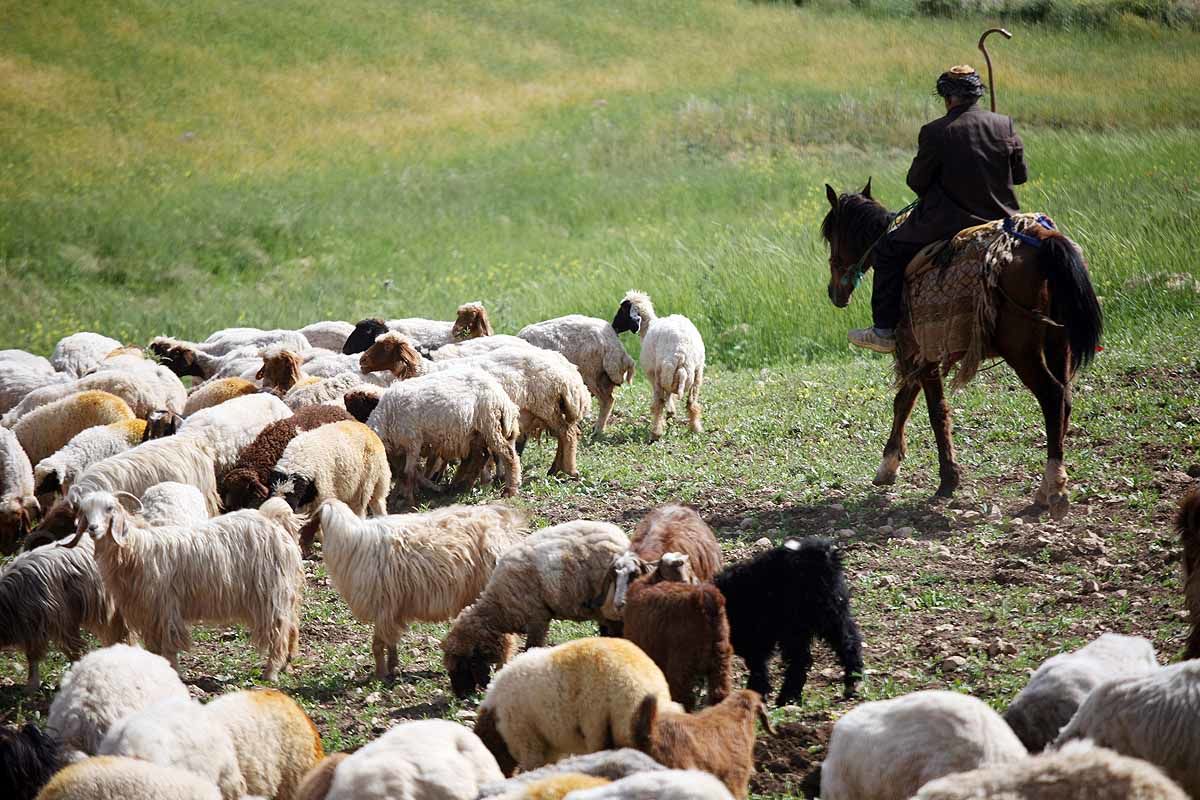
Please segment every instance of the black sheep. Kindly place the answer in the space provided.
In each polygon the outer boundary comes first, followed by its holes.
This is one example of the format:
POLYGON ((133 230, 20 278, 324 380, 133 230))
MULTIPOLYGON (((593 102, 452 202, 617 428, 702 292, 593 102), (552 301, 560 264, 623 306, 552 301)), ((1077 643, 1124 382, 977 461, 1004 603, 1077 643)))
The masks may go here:
POLYGON ((735 654, 743 659, 750 673, 748 687, 766 698, 771 689, 767 663, 777 648, 785 664, 785 680, 776 701, 778 706, 799 701, 812 664, 811 641, 816 635, 834 650, 844 670, 845 696, 851 697, 863 670, 860 633, 849 608, 849 594, 838 549, 832 541, 819 537, 804 539, 790 539, 781 546, 723 569, 713 580, 726 599, 726 611, 730 628, 730 640, 735 654))
POLYGON ((33 800, 42 788, 63 764, 60 750, 56 741, 32 724, 26 724, 22 729, 0 728, 0 796, 9 800, 33 800))
POLYGON ((342 353, 346 355, 361 353, 368 349, 379 335, 387 333, 389 329, 383 320, 376 318, 367 318, 359 321, 352 332, 343 344, 342 353))

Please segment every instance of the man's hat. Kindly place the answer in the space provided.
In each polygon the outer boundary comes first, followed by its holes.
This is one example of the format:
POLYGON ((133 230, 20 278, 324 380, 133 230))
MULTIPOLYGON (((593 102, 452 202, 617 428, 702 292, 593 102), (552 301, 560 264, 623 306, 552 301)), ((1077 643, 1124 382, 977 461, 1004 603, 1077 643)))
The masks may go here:
POLYGON ((985 88, 977 72, 969 65, 955 65, 938 77, 936 85, 936 94, 947 98, 953 96, 977 98, 983 95, 985 88))

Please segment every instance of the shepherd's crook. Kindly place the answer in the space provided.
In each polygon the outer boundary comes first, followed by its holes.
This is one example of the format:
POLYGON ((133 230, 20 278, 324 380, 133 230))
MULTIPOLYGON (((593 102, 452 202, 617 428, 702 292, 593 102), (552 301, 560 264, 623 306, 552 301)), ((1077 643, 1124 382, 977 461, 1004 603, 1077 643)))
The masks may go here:
POLYGON ((994 33, 999 33, 1007 39, 1012 39, 1012 34, 1004 28, 992 28, 985 31, 981 36, 978 42, 978 47, 982 52, 984 56, 988 72, 988 83, 990 91, 991 105, 991 111, 996 112, 996 102, 995 85, 992 70, 992 65, 989 54, 986 47, 985 41, 988 36, 994 33))

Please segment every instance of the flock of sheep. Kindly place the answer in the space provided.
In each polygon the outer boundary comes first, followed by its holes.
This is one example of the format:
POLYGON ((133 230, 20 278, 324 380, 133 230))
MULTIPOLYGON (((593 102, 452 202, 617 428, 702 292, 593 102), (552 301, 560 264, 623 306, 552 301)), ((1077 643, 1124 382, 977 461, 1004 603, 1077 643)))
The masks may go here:
MULTIPOLYGON (((453 322, 413 319, 315 323, 299 330, 229 329, 196 343, 159 337, 144 351, 91 332, 63 338, 49 360, 16 349, 0 353, 0 548, 23 551, 0 570, 0 646, 24 651, 30 692, 40 689, 39 665, 54 644, 73 662, 63 676, 44 728, 0 729, 0 798, 60 800, 262 798, 325 800, 524 798, 746 798, 759 721, 769 730, 770 660, 779 655, 783 678, 775 703, 800 702, 817 638, 835 653, 850 697, 863 673, 862 645, 838 548, 823 538, 792 539, 740 562, 726 563, 714 533, 693 509, 673 504, 652 510, 630 535, 608 522, 578 520, 532 531, 525 513, 505 503, 452 505, 410 514, 422 495, 500 481, 507 497, 519 493, 524 442, 545 434, 557 442, 551 472, 575 477, 581 423, 599 399, 594 431, 604 431, 618 390, 635 372, 617 334, 635 331, 641 338, 641 366, 652 387, 650 439, 660 438, 677 401, 686 405, 690 430, 700 432, 705 346, 693 323, 680 315, 658 318, 647 295, 630 291, 611 322, 574 315, 530 325, 515 336, 495 335, 482 304, 464 303, 453 322), (356 618, 373 626, 372 653, 379 678, 396 674, 400 639, 412 622, 452 622, 441 645, 448 684, 461 699, 483 691, 473 730, 443 719, 403 722, 356 752, 325 755, 315 726, 294 701, 274 689, 234 692, 202 705, 191 699, 177 671, 195 624, 243 624, 265 660, 262 679, 273 683, 299 651, 305 567, 317 541, 330 581, 356 618), (545 647, 554 620, 594 621, 601 636, 545 647), (733 687, 733 656, 747 667, 747 689, 733 687), (105 646, 86 654, 85 630, 105 646)), ((824 800, 1090 797, 1165 800, 1200 794, 1200 660, 1161 667, 1149 641, 1107 633, 1083 648, 1042 664, 1002 717, 967 694, 931 690, 859 705, 836 722, 819 780, 824 800)), ((1200 492, 1179 513, 1190 610, 1200 611, 1200 492)), ((1200 635, 1193 631, 1186 658, 1200 657, 1200 635)))

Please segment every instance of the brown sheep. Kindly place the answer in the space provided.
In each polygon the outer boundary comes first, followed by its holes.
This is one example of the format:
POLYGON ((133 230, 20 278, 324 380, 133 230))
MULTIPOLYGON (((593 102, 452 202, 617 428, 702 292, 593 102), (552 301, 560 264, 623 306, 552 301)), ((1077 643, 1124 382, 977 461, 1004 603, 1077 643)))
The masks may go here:
POLYGON ((298 385, 316 381, 321 379, 307 376, 301 370, 301 358, 290 350, 272 347, 263 353, 263 364, 255 376, 257 380, 261 381, 264 388, 272 390, 282 396, 298 385))
POLYGON ((1191 630, 1186 646, 1184 659, 1200 658, 1200 487, 1192 489, 1185 497, 1180 506, 1176 521, 1177 528, 1183 547, 1183 560, 1185 599, 1191 626, 1191 630))
POLYGON ((660 710, 656 698, 649 696, 642 701, 633 720, 634 746, 661 764, 671 769, 694 769, 708 772, 720 779, 736 798, 747 798, 749 778, 753 772, 753 755, 756 731, 755 720, 761 720, 769 733, 774 734, 760 695, 750 690, 741 690, 730 695, 721 703, 695 714, 687 714, 660 710))
POLYGON ((330 755, 319 761, 308 771, 296 792, 294 800, 323 800, 329 793, 338 765, 350 755, 349 753, 339 752, 330 755))
POLYGON ((176 434, 183 423, 183 418, 178 414, 168 410, 154 410, 147 417, 147 423, 141 439, 143 443, 151 440, 176 434))
POLYGON ((354 419, 365 424, 379 402, 380 394, 369 389, 362 388, 353 390, 346 393, 343 398, 343 402, 347 410, 354 419))
POLYGON ((260 389, 252 382, 240 377, 227 377, 206 382, 196 387, 188 394, 182 416, 187 417, 196 412, 245 395, 257 393, 260 389))
POLYGON ((298 408, 293 416, 275 421, 262 430, 250 445, 243 449, 234 468, 223 477, 219 489, 225 511, 230 511, 247 508, 258 508, 270 495, 269 483, 271 471, 276 465, 290 441, 300 433, 325 425, 352 419, 349 413, 334 406, 315 405, 298 408))
POLYGON ((457 341, 493 335, 493 330, 486 310, 482 304, 473 302, 461 305, 457 310, 456 320, 453 325, 451 335, 453 340, 457 341))
POLYGON ((630 586, 624 611, 623 636, 639 646, 662 670, 668 682, 672 698, 690 712, 696 705, 696 684, 700 681, 707 683, 709 704, 721 702, 731 691, 732 652, 723 594, 710 583, 692 585, 668 581, 654 583, 639 579, 630 586))
POLYGON ((614 611, 620 613, 624 606, 630 581, 651 573, 665 553, 678 553, 686 556, 692 573, 700 582, 711 581, 722 566, 722 555, 714 533, 693 508, 677 504, 668 504, 652 510, 637 526, 631 538, 629 550, 614 561, 611 579, 611 603, 614 611))

